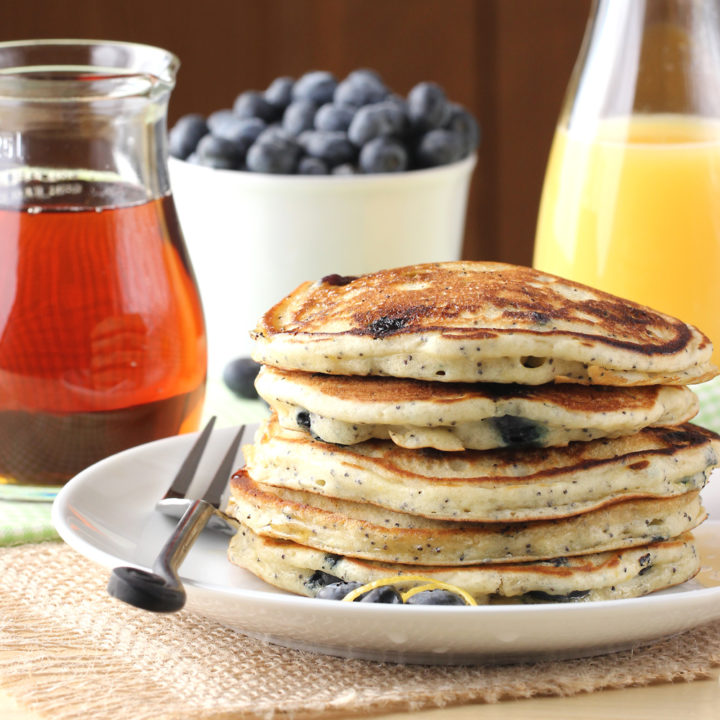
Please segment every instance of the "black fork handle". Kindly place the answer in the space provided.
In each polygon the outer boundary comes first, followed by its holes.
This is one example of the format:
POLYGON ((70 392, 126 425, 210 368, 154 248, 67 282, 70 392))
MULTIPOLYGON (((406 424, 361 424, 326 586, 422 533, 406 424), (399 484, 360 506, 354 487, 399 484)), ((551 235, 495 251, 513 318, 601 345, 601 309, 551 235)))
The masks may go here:
POLYGON ((186 594, 178 574, 178 570, 195 540, 216 511, 214 507, 203 500, 195 500, 190 505, 181 518, 172 534, 160 551, 153 565, 152 572, 133 567, 120 567, 113 570, 107 588, 110 595, 122 601, 139 608, 155 612, 175 612, 185 606, 186 594))

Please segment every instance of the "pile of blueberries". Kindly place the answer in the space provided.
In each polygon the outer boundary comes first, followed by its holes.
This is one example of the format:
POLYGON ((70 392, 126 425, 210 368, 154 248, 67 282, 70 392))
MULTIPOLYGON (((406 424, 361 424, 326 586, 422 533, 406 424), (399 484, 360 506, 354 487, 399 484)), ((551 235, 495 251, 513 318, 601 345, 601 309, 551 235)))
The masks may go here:
POLYGON ((375 71, 359 68, 340 82, 328 71, 311 71, 298 79, 279 77, 264 91, 244 91, 236 99, 232 109, 217 110, 206 118, 198 114, 189 114, 180 118, 169 133, 169 152, 174 157, 208 167, 265 173, 314 175, 400 172, 449 164, 469 156, 479 144, 479 129, 475 118, 462 106, 448 101, 442 88, 436 83, 422 82, 414 86, 405 99, 390 91, 375 71))
MULTIPOLYGON (((411 596, 404 602, 399 591, 390 584, 372 589, 356 598, 355 602, 394 604, 427 605, 465 605, 463 598, 445 589, 433 589, 421 591, 411 596)), ((345 581, 322 571, 315 571, 307 582, 309 588, 319 588, 314 597, 322 599, 341 600, 348 594, 357 588, 361 587, 361 583, 354 581, 345 581)))

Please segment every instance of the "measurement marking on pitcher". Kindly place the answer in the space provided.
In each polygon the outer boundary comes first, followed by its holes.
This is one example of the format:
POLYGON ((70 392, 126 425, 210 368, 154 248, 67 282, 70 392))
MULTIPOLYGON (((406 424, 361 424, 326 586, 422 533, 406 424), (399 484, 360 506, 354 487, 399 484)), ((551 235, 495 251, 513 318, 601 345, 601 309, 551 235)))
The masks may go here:
POLYGON ((21 161, 23 158, 22 136, 19 132, 5 131, 0 131, 0 160, 21 161))

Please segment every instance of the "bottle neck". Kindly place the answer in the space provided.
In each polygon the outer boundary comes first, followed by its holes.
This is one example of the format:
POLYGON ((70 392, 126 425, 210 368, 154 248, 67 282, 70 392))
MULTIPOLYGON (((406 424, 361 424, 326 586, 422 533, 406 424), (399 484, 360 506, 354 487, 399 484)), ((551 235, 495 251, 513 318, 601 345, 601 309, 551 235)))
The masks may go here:
POLYGON ((592 130, 601 119, 626 117, 639 114, 676 114, 720 119, 720 10, 718 0, 595 0, 577 61, 570 82, 560 122, 577 131, 592 130))

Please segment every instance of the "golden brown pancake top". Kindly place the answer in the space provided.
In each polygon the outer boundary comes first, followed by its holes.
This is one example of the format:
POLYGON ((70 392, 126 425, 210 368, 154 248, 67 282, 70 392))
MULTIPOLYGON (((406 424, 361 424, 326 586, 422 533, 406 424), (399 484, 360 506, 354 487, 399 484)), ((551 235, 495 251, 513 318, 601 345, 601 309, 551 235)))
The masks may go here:
POLYGON ((549 334, 555 336, 574 336, 582 345, 600 343, 646 355, 665 355, 679 352, 695 340, 698 349, 708 346, 710 340, 684 322, 627 300, 526 267, 490 262, 451 262, 418 265, 381 271, 356 278, 331 275, 316 283, 305 283, 263 315, 255 333, 268 339, 278 333, 314 336, 343 335, 368 336, 375 339, 398 335, 437 332, 448 338, 474 340, 486 339, 505 333, 549 334))

